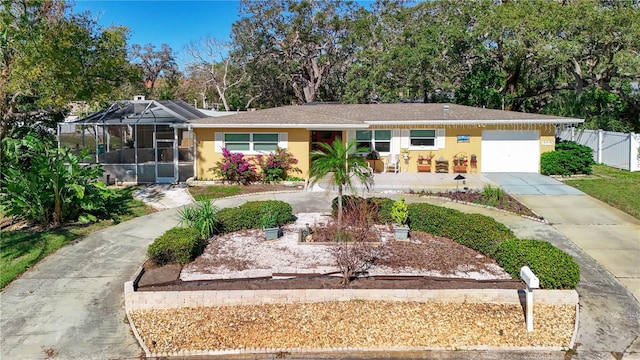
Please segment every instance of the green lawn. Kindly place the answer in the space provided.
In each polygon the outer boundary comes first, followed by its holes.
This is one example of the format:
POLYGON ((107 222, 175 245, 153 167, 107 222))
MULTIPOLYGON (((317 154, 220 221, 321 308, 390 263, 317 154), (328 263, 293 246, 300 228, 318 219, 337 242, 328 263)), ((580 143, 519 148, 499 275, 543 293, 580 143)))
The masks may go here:
MULTIPOLYGON (((51 253, 72 241, 100 229, 114 224, 113 220, 103 220, 89 225, 81 224, 70 224, 55 230, 41 231, 3 231, 0 237, 0 290, 24 272, 51 253)), ((132 193, 136 188, 127 188, 117 190, 124 200, 119 211, 119 222, 124 221, 155 211, 140 201, 132 198, 132 193)))
POLYGON ((590 195, 639 219, 640 219, 640 172, 631 172, 617 169, 602 165, 593 165, 593 174, 583 178, 577 179, 565 180, 564 183, 574 187, 590 195))
POLYGON ((206 186, 190 187, 188 189, 190 193, 196 201, 202 201, 221 198, 240 194, 242 190, 241 186, 237 185, 214 185, 210 186, 206 186))

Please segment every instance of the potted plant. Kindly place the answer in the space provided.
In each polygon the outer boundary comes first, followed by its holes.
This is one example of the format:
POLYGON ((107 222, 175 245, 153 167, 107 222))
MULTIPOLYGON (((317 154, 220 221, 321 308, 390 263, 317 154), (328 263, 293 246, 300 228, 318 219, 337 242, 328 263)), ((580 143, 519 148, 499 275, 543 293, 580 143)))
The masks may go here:
POLYGON ((405 202, 405 199, 402 197, 394 202, 390 214, 394 222, 393 229, 394 227, 394 235, 397 240, 404 240, 408 239, 409 228, 406 224, 408 219, 408 206, 405 202))
POLYGON ((379 152, 373 149, 374 150, 370 150, 370 152, 366 155, 366 159, 371 160, 378 160, 380 157, 379 152))
POLYGON ((426 159, 429 163, 434 156, 436 154, 432 151, 431 150, 427 156, 426 155, 426 159))
POLYGON ((266 240, 272 240, 277 239, 280 235, 280 230, 277 218, 275 213, 270 206, 265 206, 262 211, 260 222, 264 230, 266 240))
POLYGON ((401 151, 401 153, 406 164, 408 162, 409 158, 409 152, 407 148, 402 148, 401 151))
POLYGON ((423 164, 422 163, 424 159, 422 155, 418 155, 417 160, 419 164, 423 164))

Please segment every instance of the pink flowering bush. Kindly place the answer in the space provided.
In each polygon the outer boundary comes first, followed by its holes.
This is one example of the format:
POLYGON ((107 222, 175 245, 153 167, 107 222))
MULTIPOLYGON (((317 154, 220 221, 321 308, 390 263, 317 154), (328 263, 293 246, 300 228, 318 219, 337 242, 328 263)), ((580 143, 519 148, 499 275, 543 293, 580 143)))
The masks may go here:
POLYGON ((267 183, 286 180, 289 173, 292 172, 301 173, 300 169, 293 167, 298 161, 291 153, 284 149, 278 147, 275 152, 265 155, 257 155, 256 158, 257 162, 262 170, 262 180, 267 183))
POLYGON ((256 170, 256 166, 250 160, 245 158, 243 153, 233 153, 226 148, 222 148, 223 160, 216 162, 217 167, 213 168, 214 172, 226 182, 236 183, 246 185, 253 181, 257 180, 259 178, 256 170))

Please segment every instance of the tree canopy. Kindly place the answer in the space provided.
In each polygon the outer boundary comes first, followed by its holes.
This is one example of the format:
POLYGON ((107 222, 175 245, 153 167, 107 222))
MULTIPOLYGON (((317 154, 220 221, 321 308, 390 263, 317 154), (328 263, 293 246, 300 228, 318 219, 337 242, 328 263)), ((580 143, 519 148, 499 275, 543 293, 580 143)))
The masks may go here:
POLYGON ((72 101, 103 101, 111 98, 113 92, 129 79, 130 66, 128 61, 126 43, 129 29, 117 26, 106 29, 101 29, 87 13, 82 14, 72 13, 66 2, 49 0, 3 0, 0 6, 0 63, 0 138, 4 138, 21 125, 40 124, 48 129, 63 118, 65 108, 72 101))

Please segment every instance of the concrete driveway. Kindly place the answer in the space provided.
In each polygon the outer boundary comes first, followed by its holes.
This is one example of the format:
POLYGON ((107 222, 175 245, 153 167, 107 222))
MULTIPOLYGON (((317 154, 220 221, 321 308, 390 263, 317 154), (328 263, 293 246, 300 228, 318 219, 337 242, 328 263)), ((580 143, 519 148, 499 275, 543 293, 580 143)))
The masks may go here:
POLYGON ((581 321, 578 337, 579 349, 587 350, 602 354, 607 349, 628 349, 635 357, 640 348, 640 318, 638 301, 640 297, 640 220, 606 204, 552 178, 538 174, 515 174, 496 173, 483 175, 500 186, 507 192, 539 215, 544 217, 556 230, 570 240, 575 246, 555 244, 575 257, 581 266, 582 277, 577 289, 580 295, 581 321), (618 333, 618 338, 603 340, 610 333, 618 333), (627 331, 622 330, 624 323, 631 326, 627 331), (623 285, 622 292, 613 281, 623 285), (630 330, 631 336, 625 334, 630 330))
POLYGON ((484 177, 497 184, 508 193, 512 195, 584 195, 584 193, 553 178, 535 173, 482 173, 484 177))

